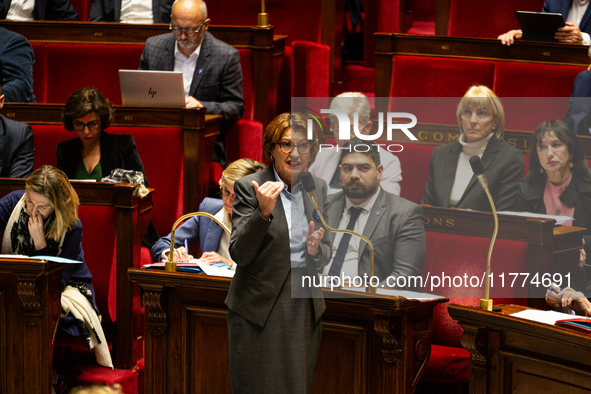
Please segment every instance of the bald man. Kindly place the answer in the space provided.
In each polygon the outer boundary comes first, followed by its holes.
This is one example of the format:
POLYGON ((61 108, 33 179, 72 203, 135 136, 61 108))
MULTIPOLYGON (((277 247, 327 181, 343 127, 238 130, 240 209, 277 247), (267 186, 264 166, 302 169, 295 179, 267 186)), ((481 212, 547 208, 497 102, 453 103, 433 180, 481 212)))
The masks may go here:
MULTIPOLYGON (((179 0, 172 6, 171 21, 171 33, 150 37, 146 42, 140 64, 140 70, 182 71, 183 76, 187 108, 206 107, 208 114, 223 115, 221 126, 222 134, 235 121, 242 118, 244 107, 242 92, 242 75, 239 54, 236 49, 215 38, 207 31, 210 24, 205 3, 199 0, 179 0)), ((221 154, 217 145, 213 160, 222 161, 215 156, 221 154)))

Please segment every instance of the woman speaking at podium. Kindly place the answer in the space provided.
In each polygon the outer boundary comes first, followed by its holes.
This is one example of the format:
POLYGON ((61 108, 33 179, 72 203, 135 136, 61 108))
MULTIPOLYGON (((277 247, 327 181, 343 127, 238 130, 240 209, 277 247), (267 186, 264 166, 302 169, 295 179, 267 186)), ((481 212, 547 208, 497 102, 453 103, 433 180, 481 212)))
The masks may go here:
MULTIPOLYGON (((300 177, 318 150, 318 136, 311 141, 306 139, 306 118, 300 113, 285 113, 276 117, 266 128, 263 138, 264 155, 273 162, 266 170, 240 179, 234 185, 235 196, 232 220, 233 229, 230 245, 230 254, 237 267, 227 298, 232 393, 307 393, 311 391, 321 336, 321 316, 325 308, 321 288, 302 288, 302 277, 318 275, 317 269, 327 264, 331 251, 329 237, 320 226, 310 197, 303 191, 300 177)), ((325 211, 327 185, 324 181, 314 177, 320 207, 325 211)))

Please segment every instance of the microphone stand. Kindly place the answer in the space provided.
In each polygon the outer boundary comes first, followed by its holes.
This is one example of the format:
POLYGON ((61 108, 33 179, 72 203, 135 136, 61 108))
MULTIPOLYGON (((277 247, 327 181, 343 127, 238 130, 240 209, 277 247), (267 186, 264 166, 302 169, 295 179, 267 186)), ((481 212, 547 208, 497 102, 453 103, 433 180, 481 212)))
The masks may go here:
POLYGON ((175 230, 178 224, 184 220, 191 217, 196 216, 205 216, 209 218, 221 226, 223 230, 231 236, 230 230, 222 223, 212 215, 208 213, 204 212, 196 212, 192 213, 189 213, 182 216, 173 224, 171 232, 171 245, 169 257, 169 261, 165 263, 165 272, 177 272, 177 266, 175 261, 174 263, 174 248, 175 230))
POLYGON ((487 196, 489 200, 492 210, 495 225, 493 234, 489 248, 487 259, 485 291, 484 299, 480 299, 480 307, 482 310, 493 311, 493 301, 489 298, 490 290, 490 278, 491 260, 493 248, 496 238, 498 231, 498 218, 495 206, 492 197, 488 188, 486 178, 484 174, 480 175, 477 175, 477 179, 484 189, 487 196))
POLYGON ((314 205, 320 219, 323 224, 329 231, 336 232, 348 233, 356 236, 360 238, 366 242, 370 248, 370 271, 369 275, 370 279, 366 292, 375 294, 377 291, 377 286, 373 286, 371 283, 371 279, 374 275, 374 247, 371 241, 366 237, 361 234, 355 232, 351 230, 345 229, 339 229, 331 228, 325 221, 322 214, 318 204, 315 191, 310 191, 309 193, 312 201, 314 205))

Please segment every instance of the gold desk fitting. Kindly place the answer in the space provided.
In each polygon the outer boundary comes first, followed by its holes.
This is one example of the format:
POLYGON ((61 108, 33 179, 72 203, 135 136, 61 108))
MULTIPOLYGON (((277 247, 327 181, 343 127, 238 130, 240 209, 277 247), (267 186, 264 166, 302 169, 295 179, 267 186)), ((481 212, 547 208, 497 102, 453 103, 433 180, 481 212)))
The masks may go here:
POLYGON ((261 0, 261 11, 258 15, 258 27, 265 27, 269 26, 268 21, 268 13, 265 12, 265 4, 264 0, 261 0))
POLYGON ((173 224, 171 232, 171 245, 169 257, 169 261, 165 263, 165 272, 177 272, 177 266, 175 261, 174 263, 174 250, 175 230, 179 223, 183 221, 188 218, 195 216, 205 216, 209 218, 218 224, 224 230, 231 236, 231 233, 226 226, 217 219, 212 215, 208 213, 204 212, 196 212, 192 213, 189 213, 182 216, 173 224))
POLYGON ((480 300, 480 307, 482 310, 493 311, 493 301, 489 298, 490 288, 490 281, 491 259, 493 249, 495 241, 497 236, 498 230, 498 218, 495 206, 491 195, 487 185, 485 175, 483 174, 478 176, 479 183, 481 184, 485 191, 488 197, 492 210, 495 225, 494 230, 489 248, 487 259, 486 277, 485 288, 485 293, 484 298, 480 300))

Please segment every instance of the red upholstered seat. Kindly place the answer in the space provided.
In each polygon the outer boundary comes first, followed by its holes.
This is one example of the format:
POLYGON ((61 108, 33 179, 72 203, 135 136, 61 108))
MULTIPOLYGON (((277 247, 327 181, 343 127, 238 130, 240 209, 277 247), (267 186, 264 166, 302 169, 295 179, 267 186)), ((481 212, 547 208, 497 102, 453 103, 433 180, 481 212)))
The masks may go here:
POLYGON ((500 97, 506 97, 503 101, 506 117, 506 129, 533 131, 543 121, 563 118, 567 111, 574 81, 578 73, 586 68, 581 67, 511 62, 496 62, 495 67, 493 91, 500 97), (510 99, 515 97, 520 99, 510 99))
POLYGON ((47 75, 52 77, 47 79, 47 94, 45 103, 64 103, 74 90, 87 86, 94 86, 115 104, 120 106, 121 100, 118 69, 138 69, 141 55, 143 51, 143 45, 112 45, 90 44, 66 44, 50 43, 46 45, 47 55, 47 75))
MULTIPOLYGON (((429 165, 432 153, 435 146, 431 145, 403 143, 403 151, 394 153, 400 161, 402 170, 401 193, 401 197, 416 203, 420 204, 425 192, 425 186, 428 180, 429 165)), ((394 146, 390 150, 397 150, 394 146)), ((387 143, 385 146, 392 145, 387 143)))
POLYGON ((39 125, 33 124, 32 126, 34 134, 35 156, 34 170, 45 164, 56 166, 57 164, 56 151, 58 143, 77 137, 75 133, 64 129, 63 125, 39 125))
MULTIPOLYGON (((423 291, 441 295, 450 298, 450 302, 468 305, 477 305, 484 294, 484 287, 469 288, 459 284, 453 285, 453 277, 464 276, 482 278, 486 268, 486 262, 490 238, 433 232, 427 231, 427 252, 423 274, 424 282, 423 291), (434 276, 442 277, 443 273, 451 278, 451 285, 431 288, 434 276)), ((458 324, 452 320, 447 311, 447 304, 440 304, 434 309, 432 348, 435 356, 429 362, 422 379, 430 381, 439 381, 463 383, 468 382, 468 368, 469 360, 465 352, 461 352, 461 337, 462 331, 458 324), (436 344, 440 346, 433 350, 436 344)), ((528 243, 497 238, 491 261, 492 271, 497 279, 501 272, 528 272, 528 243)), ((495 303, 509 303, 524 304, 527 296, 527 288, 503 286, 497 281, 490 294, 495 303)))
POLYGON ((46 102, 46 91, 47 77, 46 70, 47 64, 46 45, 45 43, 33 42, 31 45, 33 49, 35 61, 33 65, 33 88, 37 103, 42 103, 46 102))
MULTIPOLYGON (((294 40, 302 40, 314 42, 320 42, 321 32, 321 2, 317 0, 307 0, 295 2, 280 0, 265 0, 265 10, 269 15, 269 24, 275 27, 274 35, 288 35, 288 45, 294 40)), ((208 15, 214 24, 249 26, 257 25, 258 21, 257 16, 261 9, 261 2, 257 0, 228 0, 224 1, 209 1, 208 6, 208 15)))
POLYGON ((88 21, 89 17, 92 0, 70 0, 70 2, 74 8, 77 13, 80 20, 81 21, 88 21))
POLYGON ((513 29, 520 28, 514 12, 519 11, 530 11, 541 12, 544 0, 503 0, 497 1, 479 2, 477 8, 474 8, 474 2, 470 0, 450 0, 449 5, 449 18, 448 35, 450 36, 495 38, 499 35, 513 29))
MULTIPOLYGON (((181 128, 133 127, 111 127, 106 131, 113 134, 128 134, 133 136, 145 171, 150 188, 154 188, 153 201, 154 205, 151 212, 152 220, 159 234, 167 234, 175 220, 183 214, 183 133, 181 128), (165 151, 161 147, 166 147, 165 151)), ((198 169, 187 169, 191 171, 198 171, 198 169)))
POLYGON ((470 86, 477 84, 492 86, 493 80, 495 63, 491 61, 412 56, 402 56, 394 55, 392 63, 392 76, 390 89, 389 112, 408 112, 414 114, 420 123, 451 124, 457 124, 456 114, 457 98, 462 97, 470 86), (425 97, 448 97, 453 99, 424 100, 425 97), (418 98, 413 100, 408 98, 418 98))
POLYGON ((330 85, 329 87, 330 71, 329 65, 330 59, 330 48, 326 45, 303 41, 294 41, 292 44, 293 52, 292 97, 329 97, 330 85))
POLYGON ((138 382, 138 375, 135 370, 119 369, 112 370, 98 365, 94 366, 84 364, 71 367, 64 376, 64 378, 68 384, 68 388, 80 385, 88 385, 99 384, 112 386, 117 383, 122 386, 122 392, 126 394, 137 394, 139 389, 138 382))

